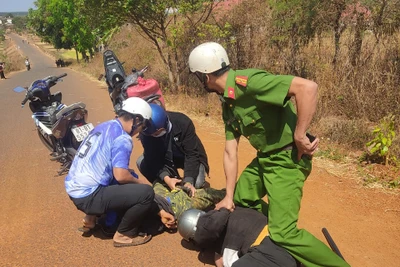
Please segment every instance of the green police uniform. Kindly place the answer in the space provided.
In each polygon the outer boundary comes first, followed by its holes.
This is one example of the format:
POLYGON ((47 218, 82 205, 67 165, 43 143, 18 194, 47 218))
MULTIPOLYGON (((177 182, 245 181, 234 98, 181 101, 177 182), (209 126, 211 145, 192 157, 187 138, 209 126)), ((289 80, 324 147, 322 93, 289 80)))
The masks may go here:
POLYGON ((248 165, 240 176, 236 185, 234 196, 234 202, 239 205, 254 208, 269 216, 269 232, 271 239, 286 249, 298 260, 306 266, 350 266, 322 242, 305 230, 297 228, 297 223, 304 182, 310 173, 312 167, 311 160, 305 156, 298 162, 297 157, 297 151, 295 147, 293 138, 297 120, 297 116, 293 105, 287 95, 294 76, 273 75, 262 70, 252 69, 245 70, 230 70, 222 99, 223 111, 223 118, 225 125, 226 140, 232 140, 243 135, 257 151, 257 157, 248 165), (269 206, 260 199, 267 195, 269 206))

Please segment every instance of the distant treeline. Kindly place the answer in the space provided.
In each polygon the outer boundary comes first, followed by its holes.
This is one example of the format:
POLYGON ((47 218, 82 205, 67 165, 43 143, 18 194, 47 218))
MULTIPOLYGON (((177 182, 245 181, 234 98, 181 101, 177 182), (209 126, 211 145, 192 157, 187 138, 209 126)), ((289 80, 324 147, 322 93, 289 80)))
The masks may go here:
POLYGON ((13 17, 22 16, 27 16, 28 14, 28 12, 0 12, 0 16, 3 17, 9 17, 7 16, 12 15, 13 17))

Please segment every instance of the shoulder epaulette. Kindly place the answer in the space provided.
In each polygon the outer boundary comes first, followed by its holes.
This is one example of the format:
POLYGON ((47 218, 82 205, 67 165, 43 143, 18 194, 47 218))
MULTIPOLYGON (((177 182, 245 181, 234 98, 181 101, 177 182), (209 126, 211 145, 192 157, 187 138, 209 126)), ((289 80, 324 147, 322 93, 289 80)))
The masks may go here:
POLYGON ((236 84, 246 87, 244 86, 248 86, 247 85, 248 76, 236 76, 235 79, 236 84))

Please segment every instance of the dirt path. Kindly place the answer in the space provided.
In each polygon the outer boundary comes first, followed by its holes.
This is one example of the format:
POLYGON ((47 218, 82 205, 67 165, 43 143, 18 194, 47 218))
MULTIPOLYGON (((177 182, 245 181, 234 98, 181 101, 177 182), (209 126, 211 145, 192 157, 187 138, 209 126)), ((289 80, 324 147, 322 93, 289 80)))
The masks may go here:
MULTIPOLYGON (((176 266, 205 266, 210 266, 210 255, 201 255, 193 249, 186 249, 178 234, 161 234, 143 246, 127 248, 113 248, 111 240, 93 236, 85 238, 77 231, 83 214, 76 210, 64 191, 64 177, 54 177, 59 164, 49 161, 48 153, 37 138, 29 109, 20 109, 20 102, 24 96, 11 91, 16 85, 27 85, 33 80, 52 74, 69 73, 63 82, 53 89, 62 91, 65 104, 81 101, 87 104, 89 112, 89 121, 95 125, 113 117, 112 109, 104 85, 91 81, 84 75, 68 69, 56 69, 52 60, 31 47, 27 47, 26 51, 32 61, 33 71, 10 74, 7 80, 0 81, 0 174, 0 228, 4 230, 0 236, 0 266, 176 266)), ((336 176, 324 170, 333 168, 328 163, 316 158, 314 170, 305 185, 299 224, 324 241, 320 228, 327 227, 348 262, 353 266, 395 267, 400 265, 400 209, 399 205, 400 195, 378 189, 367 189, 360 186, 354 177, 336 176)), ((225 185, 222 163, 222 155, 224 140, 221 132, 222 124, 215 128, 215 123, 206 118, 196 118, 195 122, 198 133, 204 144, 208 154, 211 167, 211 177, 208 181, 214 188, 221 188, 225 185)), ((240 166, 241 170, 253 157, 256 152, 244 141, 240 146, 240 166)), ((136 140, 132 163, 142 151, 139 144, 136 140)))

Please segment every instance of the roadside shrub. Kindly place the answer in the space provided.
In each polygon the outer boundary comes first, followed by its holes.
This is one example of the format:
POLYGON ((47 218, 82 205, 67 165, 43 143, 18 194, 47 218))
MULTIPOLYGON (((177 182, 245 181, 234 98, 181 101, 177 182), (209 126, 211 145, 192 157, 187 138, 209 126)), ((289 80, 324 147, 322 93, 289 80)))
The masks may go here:
POLYGON ((386 165, 390 164, 397 165, 398 158, 392 153, 392 147, 393 141, 396 137, 395 128, 395 115, 390 115, 385 117, 381 120, 379 125, 374 128, 373 132, 373 139, 366 143, 367 148, 368 146, 369 158, 370 158, 379 163, 382 163, 386 165))

